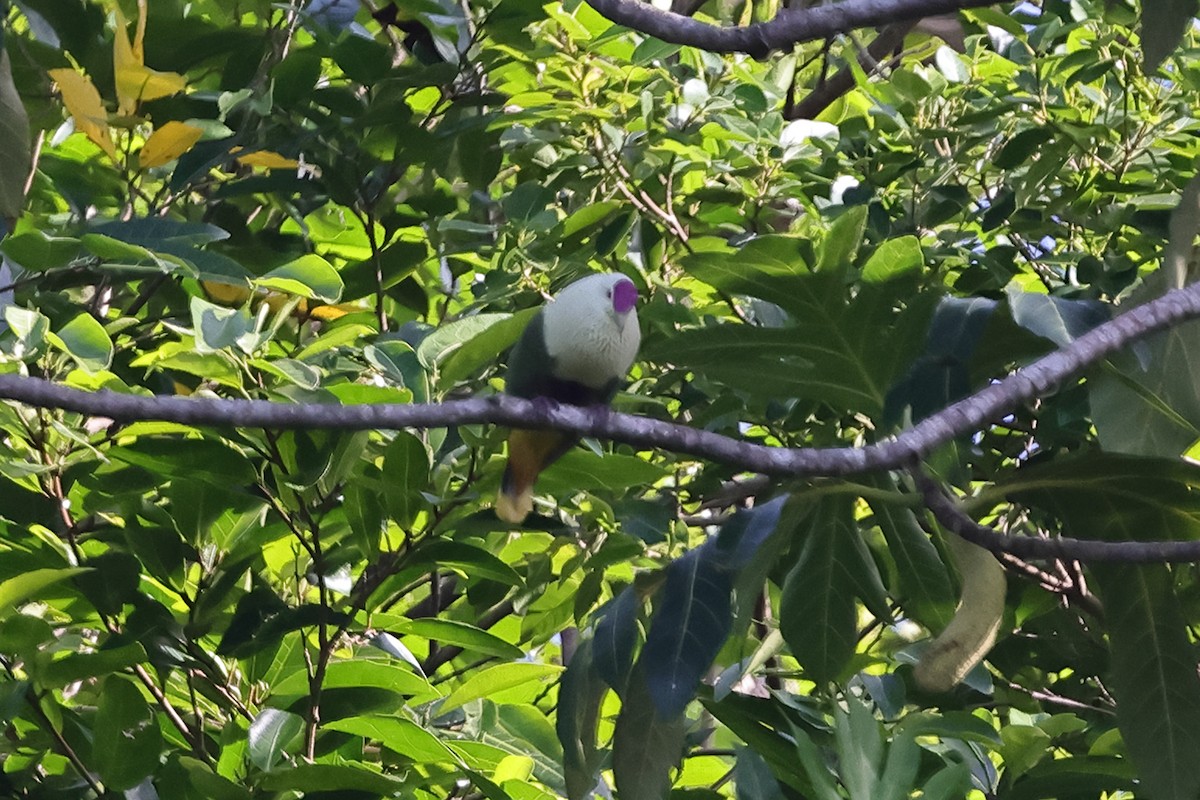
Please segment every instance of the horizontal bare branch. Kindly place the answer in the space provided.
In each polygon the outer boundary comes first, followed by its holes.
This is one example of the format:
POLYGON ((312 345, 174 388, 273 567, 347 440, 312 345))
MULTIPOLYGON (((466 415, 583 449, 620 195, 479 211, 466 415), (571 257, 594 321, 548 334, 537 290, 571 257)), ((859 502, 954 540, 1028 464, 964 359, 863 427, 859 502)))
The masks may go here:
POLYGON ((929 417, 890 440, 859 448, 781 448, 764 446, 665 421, 645 417, 500 395, 418 405, 388 404, 372 405, 286 404, 260 400, 184 397, 149 397, 109 392, 87 392, 20 375, 0 375, 0 397, 39 407, 61 409, 123 421, 156 420, 203 426, 287 429, 390 429, 443 427, 462 424, 495 423, 512 426, 551 428, 648 447, 655 447, 717 461, 746 470, 784 476, 841 476, 909 466, 952 439, 981 430, 1025 402, 1053 393, 1064 381, 1134 340, 1200 315, 1200 282, 1169 293, 1106 322, 1057 351, 929 417))
POLYGON ((926 505, 942 526, 966 540, 995 553, 1006 553, 1022 558, 1037 558, 1073 560, 1087 562, 1151 563, 1200 561, 1200 541, 1112 541, 1084 540, 1067 537, 1043 538, 1031 536, 1013 536, 1004 534, 976 522, 932 479, 920 469, 913 469, 912 473, 926 505))
POLYGON ((860 28, 921 19, 975 7, 994 5, 997 0, 847 0, 807 8, 785 9, 770 21, 743 26, 719 26, 660 9, 642 0, 589 0, 590 5, 611 21, 670 43, 692 46, 714 53, 745 53, 761 60, 774 51, 785 50, 798 43, 817 40, 860 28))

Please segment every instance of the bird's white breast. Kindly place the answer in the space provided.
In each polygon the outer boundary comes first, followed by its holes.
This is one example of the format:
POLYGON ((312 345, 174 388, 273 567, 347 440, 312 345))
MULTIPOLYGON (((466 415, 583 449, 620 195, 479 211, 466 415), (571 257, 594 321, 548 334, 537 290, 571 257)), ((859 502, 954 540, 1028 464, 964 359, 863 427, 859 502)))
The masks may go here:
MULTIPOLYGON (((565 291, 547 306, 544 317, 546 351, 553 360, 555 377, 566 380, 572 380, 594 389, 602 388, 613 380, 624 378, 634 361, 640 341, 640 332, 636 310, 621 315, 612 311, 612 299, 606 293, 612 282, 589 279, 584 280, 593 285, 582 287, 588 291, 565 291)), ((604 276, 594 278, 613 278, 619 280, 621 276, 604 276)))

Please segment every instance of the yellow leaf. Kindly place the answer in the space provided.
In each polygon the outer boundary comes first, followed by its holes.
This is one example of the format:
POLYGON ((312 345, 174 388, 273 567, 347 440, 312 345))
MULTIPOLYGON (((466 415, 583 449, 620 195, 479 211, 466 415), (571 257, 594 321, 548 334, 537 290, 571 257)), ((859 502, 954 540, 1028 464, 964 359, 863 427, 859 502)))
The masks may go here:
POLYGON ((176 121, 170 121, 154 131, 143 147, 140 154, 140 164, 142 168, 147 168, 161 166, 177 158, 189 150, 198 141, 202 134, 202 130, 195 126, 176 121))
POLYGON ((308 316, 311 318, 326 321, 334 321, 348 314, 354 313, 364 310, 353 304, 339 304, 337 305, 322 305, 316 306, 308 310, 308 316))
POLYGON ((108 127, 107 114, 97 90, 88 77, 70 68, 59 68, 48 71, 50 76, 58 85, 65 106, 74 119, 76 128, 84 133, 113 159, 117 160, 117 153, 108 127))
POLYGON ((257 151, 243 156, 238 156, 236 160, 244 166, 261 167, 268 169, 278 168, 287 169, 294 169, 300 167, 300 162, 296 160, 287 158, 277 153, 270 151, 257 151))
POLYGON ((186 88, 186 78, 178 73, 158 71, 141 66, 132 66, 116 70, 115 80, 119 101, 119 110, 122 115, 129 115, 133 113, 139 101, 148 101, 175 94, 186 88))
POLYGON ((219 282, 202 280, 200 284, 209 300, 222 305, 234 307, 239 307, 250 297, 251 291, 249 286, 228 284, 219 282))
POLYGON ((175 94, 186 88, 186 79, 178 73, 157 71, 144 66, 144 58, 142 46, 145 27, 145 8, 143 3, 139 3, 139 17, 136 39, 132 44, 128 38, 127 23, 119 7, 114 6, 115 20, 114 44, 113 53, 115 80, 118 97, 118 112, 123 115, 133 114, 139 101, 148 101, 175 94))

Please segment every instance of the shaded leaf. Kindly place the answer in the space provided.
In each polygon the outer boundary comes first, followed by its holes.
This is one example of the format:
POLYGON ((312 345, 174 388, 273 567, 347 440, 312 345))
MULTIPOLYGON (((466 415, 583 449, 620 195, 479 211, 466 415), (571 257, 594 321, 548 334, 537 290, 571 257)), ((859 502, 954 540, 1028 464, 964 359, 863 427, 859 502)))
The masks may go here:
POLYGON ((811 527, 804 534, 804 545, 799 559, 785 580, 780 602, 780 628, 795 657, 810 678, 819 684, 836 679, 854 654, 857 639, 854 577, 849 571, 856 560, 848 537, 858 535, 853 525, 852 501, 844 498, 830 497, 822 500, 815 514, 808 518, 811 527))
POLYGON ((94 767, 107 787, 113 790, 130 789, 152 773, 158 765, 163 739, 156 714, 151 710, 139 689, 123 677, 112 675, 105 680, 96 715, 92 753, 94 767))
POLYGON ((732 624, 731 594, 732 580, 730 572, 723 567, 721 553, 715 546, 707 545, 693 550, 667 567, 665 583, 660 593, 639 662, 640 671, 660 720, 671 720, 681 715, 729 634, 732 624))

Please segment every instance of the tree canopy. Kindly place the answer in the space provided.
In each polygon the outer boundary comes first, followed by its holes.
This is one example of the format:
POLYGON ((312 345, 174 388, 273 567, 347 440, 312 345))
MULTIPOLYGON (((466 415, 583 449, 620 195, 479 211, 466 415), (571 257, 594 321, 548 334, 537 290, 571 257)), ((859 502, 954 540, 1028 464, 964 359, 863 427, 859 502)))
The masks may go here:
POLYGON ((20 798, 384 798, 802 800, 1191 798, 1200 793, 1199 573, 1200 286, 1193 284, 1200 205, 1196 2, 853 0, 804 7, 775 0, 552 0, 3 0, 0 118, 0 794, 20 798), (643 347, 611 413, 503 396, 505 354, 548 296, 592 271, 621 271, 638 285, 643 347), (539 479, 534 515, 515 526, 494 515, 508 425, 560 427, 584 438, 539 479))

